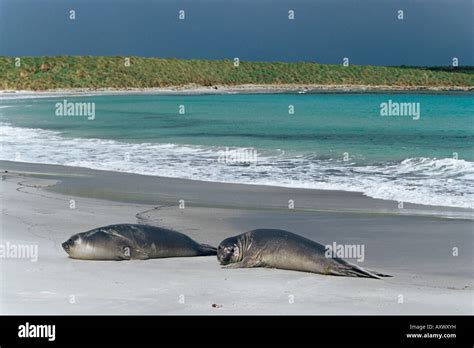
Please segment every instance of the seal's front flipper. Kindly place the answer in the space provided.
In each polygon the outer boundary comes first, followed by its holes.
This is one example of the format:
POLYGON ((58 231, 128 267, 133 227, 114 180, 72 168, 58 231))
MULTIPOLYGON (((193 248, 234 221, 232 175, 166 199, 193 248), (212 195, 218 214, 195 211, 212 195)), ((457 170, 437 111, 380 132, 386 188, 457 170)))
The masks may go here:
POLYGON ((259 262, 251 259, 252 258, 244 258, 243 260, 239 262, 233 263, 223 266, 223 268, 229 269, 244 268, 248 268, 259 267, 259 262))
POLYGON ((245 268, 241 266, 241 263, 231 263, 233 264, 223 265, 222 268, 229 269, 243 268, 245 268))
POLYGON ((131 249, 129 246, 125 245, 121 247, 121 252, 118 257, 118 260, 130 260, 131 258, 131 249))
POLYGON ((149 258, 149 255, 144 251, 138 248, 134 248, 129 246, 123 246, 122 249, 122 253, 120 257, 120 260, 128 260, 135 259, 144 260, 149 258))

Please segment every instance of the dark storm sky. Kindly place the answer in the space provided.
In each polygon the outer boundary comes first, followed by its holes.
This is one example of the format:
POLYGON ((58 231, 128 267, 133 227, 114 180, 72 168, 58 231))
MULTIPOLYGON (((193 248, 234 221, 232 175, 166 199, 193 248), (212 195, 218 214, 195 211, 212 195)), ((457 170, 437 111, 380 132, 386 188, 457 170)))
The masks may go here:
POLYGON ((474 65, 473 24, 473 0, 0 0, 0 55, 17 56, 46 55, 131 55, 164 57, 217 59, 238 57, 243 60, 270 61, 314 61, 322 63, 341 63, 343 57, 350 57, 350 64, 377 65, 450 65, 453 57, 458 57, 461 65, 474 65), (179 9, 186 10, 186 20, 178 20, 179 9), (68 16, 71 9, 76 10, 76 20, 71 21, 68 16), (290 9, 295 10, 295 19, 290 21, 287 14, 290 9), (397 13, 400 9, 404 11, 404 20, 397 20, 397 13))

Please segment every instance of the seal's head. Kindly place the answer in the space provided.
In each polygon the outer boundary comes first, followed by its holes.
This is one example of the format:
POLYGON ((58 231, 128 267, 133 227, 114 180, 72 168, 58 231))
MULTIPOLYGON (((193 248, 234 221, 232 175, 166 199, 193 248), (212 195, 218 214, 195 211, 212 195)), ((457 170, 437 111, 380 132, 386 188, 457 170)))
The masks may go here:
POLYGON ((81 243, 80 237, 78 235, 74 235, 62 244, 63 249, 70 255, 73 253, 74 248, 79 244, 81 243))
POLYGON ((131 248, 129 246, 123 239, 105 230, 97 229, 94 230, 74 235, 62 244, 62 247, 71 258, 79 259, 102 260, 111 260, 130 259, 131 248))
POLYGON ((226 265, 232 263, 239 262, 241 258, 240 244, 237 237, 230 237, 221 242, 219 246, 218 245, 217 256, 219 261, 222 265, 226 265))

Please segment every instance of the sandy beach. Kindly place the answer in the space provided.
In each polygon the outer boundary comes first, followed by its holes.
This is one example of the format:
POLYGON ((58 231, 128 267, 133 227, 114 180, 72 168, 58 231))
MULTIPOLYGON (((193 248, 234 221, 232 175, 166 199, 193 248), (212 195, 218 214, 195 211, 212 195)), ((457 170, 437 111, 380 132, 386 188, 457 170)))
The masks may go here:
POLYGON ((204 86, 193 84, 187 84, 187 85, 164 87, 115 89, 117 88, 75 88, 59 89, 37 90, 0 90, 0 98, 31 98, 66 96, 109 95, 152 94, 155 95, 204 95, 227 94, 271 94, 280 93, 284 94, 293 93, 305 94, 318 93, 394 93, 455 93, 472 92, 474 87, 470 86, 431 86, 417 85, 411 86, 375 85, 333 84, 335 85, 322 84, 257 84, 204 86))
POLYGON ((353 192, 306 190, 262 186, 214 183, 101 171, 79 168, 1 161, 1 243, 37 245, 38 259, 2 258, 0 272, 2 276, 0 310, 4 314, 361 314, 473 314, 472 214, 470 210, 407 204, 403 209, 398 209, 396 202, 376 200, 353 192), (214 257, 178 258, 123 262, 80 261, 68 258, 59 244, 73 234, 112 223, 146 223, 179 230, 200 242, 216 245, 224 238, 255 228, 270 227, 290 230, 323 244, 335 242, 365 244, 365 260, 358 265, 394 276, 380 280, 338 277, 270 269, 222 269, 214 257), (288 199, 295 200, 295 209, 288 209, 288 199), (185 200, 185 209, 178 208, 179 200, 185 200), (453 247, 459 248, 459 256, 453 256, 453 247))

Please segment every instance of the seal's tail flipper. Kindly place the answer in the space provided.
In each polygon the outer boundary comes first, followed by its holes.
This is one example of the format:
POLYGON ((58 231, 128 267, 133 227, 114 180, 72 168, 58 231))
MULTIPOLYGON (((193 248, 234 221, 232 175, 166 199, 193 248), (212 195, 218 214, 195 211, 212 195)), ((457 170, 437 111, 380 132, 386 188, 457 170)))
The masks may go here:
POLYGON ((201 254, 202 256, 206 256, 217 255, 217 248, 207 244, 200 244, 201 248, 201 254))
POLYGON ((381 273, 371 270, 369 270, 369 272, 378 276, 379 277, 394 277, 391 275, 381 273))
POLYGON ((330 274, 335 275, 343 276, 358 277, 372 278, 377 279, 381 279, 381 277, 385 277, 389 275, 384 275, 366 270, 356 265, 346 262, 344 269, 340 267, 336 269, 330 271, 330 274))

